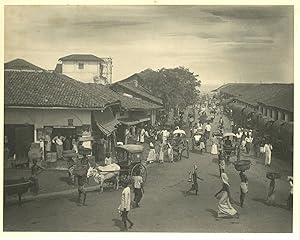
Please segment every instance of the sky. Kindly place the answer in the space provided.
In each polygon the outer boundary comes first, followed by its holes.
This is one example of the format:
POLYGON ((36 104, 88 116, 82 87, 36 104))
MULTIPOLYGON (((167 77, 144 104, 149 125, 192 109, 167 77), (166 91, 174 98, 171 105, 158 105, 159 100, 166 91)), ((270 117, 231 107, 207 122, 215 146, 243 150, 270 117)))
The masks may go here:
POLYGON ((184 6, 104 6, 5 6, 4 11, 5 43, 5 62, 18 58, 22 58, 45 69, 54 69, 59 58, 74 53, 84 53, 93 54, 100 57, 110 56, 113 60, 113 81, 117 81, 148 68, 155 70, 163 67, 168 68, 183 66, 198 74, 204 88, 231 82, 257 82, 270 83, 275 82, 290 83, 294 81, 293 77, 294 39, 293 7, 289 6, 184 6))

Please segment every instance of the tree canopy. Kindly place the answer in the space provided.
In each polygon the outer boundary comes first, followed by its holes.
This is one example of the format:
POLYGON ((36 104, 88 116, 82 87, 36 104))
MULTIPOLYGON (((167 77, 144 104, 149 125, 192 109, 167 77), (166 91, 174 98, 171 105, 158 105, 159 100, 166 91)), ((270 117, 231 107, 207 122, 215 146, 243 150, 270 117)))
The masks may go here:
POLYGON ((199 75, 197 75, 192 72, 190 72, 188 68, 183 67, 179 67, 167 69, 168 68, 162 68, 156 71, 151 69, 147 69, 138 74, 140 77, 140 84, 147 89, 154 95, 162 99, 166 109, 177 108, 183 108, 189 105, 191 105, 197 102, 199 98, 201 81, 197 79, 199 75))

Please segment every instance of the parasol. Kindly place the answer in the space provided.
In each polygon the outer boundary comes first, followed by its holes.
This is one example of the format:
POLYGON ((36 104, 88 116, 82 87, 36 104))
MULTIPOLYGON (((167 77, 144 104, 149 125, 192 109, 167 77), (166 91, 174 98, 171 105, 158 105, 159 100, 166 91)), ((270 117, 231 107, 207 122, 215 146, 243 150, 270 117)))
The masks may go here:
POLYGON ((231 137, 235 137, 237 136, 233 133, 224 133, 223 137, 229 137, 227 136, 231 137))
POLYGON ((173 131, 173 135, 180 134, 186 135, 185 131, 180 129, 176 129, 178 130, 173 131))

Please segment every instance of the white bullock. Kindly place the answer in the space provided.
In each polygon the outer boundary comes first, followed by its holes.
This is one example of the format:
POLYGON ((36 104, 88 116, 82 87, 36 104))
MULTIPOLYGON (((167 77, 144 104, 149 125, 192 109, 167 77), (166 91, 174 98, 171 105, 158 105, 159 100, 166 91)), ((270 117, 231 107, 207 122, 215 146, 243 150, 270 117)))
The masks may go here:
POLYGON ((120 166, 114 163, 104 167, 103 166, 99 166, 94 168, 90 166, 87 173, 87 178, 94 177, 95 182, 99 184, 100 186, 100 191, 102 194, 103 190, 103 185, 104 181, 114 178, 115 182, 115 189, 118 190, 119 186, 119 180, 120 166))

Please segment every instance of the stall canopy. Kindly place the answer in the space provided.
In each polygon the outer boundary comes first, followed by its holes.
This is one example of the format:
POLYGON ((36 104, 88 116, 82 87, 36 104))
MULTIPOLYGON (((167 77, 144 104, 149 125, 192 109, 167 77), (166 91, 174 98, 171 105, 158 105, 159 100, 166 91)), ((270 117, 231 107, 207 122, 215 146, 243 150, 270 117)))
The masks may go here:
POLYGON ((93 113, 93 117, 96 125, 101 132, 107 136, 109 136, 115 131, 117 126, 121 124, 120 123, 114 116, 110 108, 106 108, 103 112, 99 111, 94 111, 93 113))
POLYGON ((135 119, 129 118, 119 119, 119 121, 125 125, 129 126, 136 125, 140 123, 150 121, 150 117, 146 117, 148 118, 135 119))

